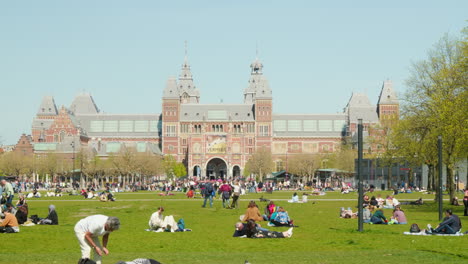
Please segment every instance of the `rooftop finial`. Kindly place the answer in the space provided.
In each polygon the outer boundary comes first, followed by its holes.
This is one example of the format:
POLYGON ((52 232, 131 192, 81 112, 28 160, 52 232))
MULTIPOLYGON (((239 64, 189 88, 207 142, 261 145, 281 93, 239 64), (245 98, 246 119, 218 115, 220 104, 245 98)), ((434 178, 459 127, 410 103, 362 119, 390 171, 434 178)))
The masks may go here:
POLYGON ((185 57, 187 57, 187 40, 184 41, 185 49, 185 57))

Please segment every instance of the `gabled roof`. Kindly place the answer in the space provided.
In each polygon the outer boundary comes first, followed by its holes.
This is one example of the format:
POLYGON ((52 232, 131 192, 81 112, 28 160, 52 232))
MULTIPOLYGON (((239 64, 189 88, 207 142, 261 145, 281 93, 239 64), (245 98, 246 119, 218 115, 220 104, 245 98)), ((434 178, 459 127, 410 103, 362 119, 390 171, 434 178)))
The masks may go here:
POLYGON ((42 100, 41 104, 38 110, 37 115, 47 115, 54 116, 58 114, 57 108, 53 97, 51 96, 44 96, 42 100))
POLYGON ((384 105, 382 104, 388 105, 392 105, 399 104, 399 102, 395 91, 393 88, 393 84, 391 80, 386 80, 388 81, 384 81, 381 92, 379 98, 378 105, 384 105))
POLYGON ((84 93, 76 96, 73 101, 70 107, 70 109, 75 115, 84 114, 95 114, 99 113, 99 110, 96 105, 91 95, 86 93, 84 93))
POLYGON ((362 119, 364 123, 376 123, 379 121, 375 106, 371 104, 366 94, 358 93, 353 93, 345 109, 345 112, 348 116, 350 123, 357 123, 358 119, 362 119))

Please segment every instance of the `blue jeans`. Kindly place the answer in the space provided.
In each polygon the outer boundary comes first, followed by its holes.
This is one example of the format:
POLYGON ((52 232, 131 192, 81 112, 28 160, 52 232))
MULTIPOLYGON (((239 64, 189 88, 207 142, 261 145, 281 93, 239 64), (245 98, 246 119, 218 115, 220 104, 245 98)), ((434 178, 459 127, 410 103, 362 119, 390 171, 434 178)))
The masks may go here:
POLYGON ((213 196, 211 195, 205 195, 204 200, 203 206, 201 207, 206 207, 206 203, 209 198, 210 203, 210 207, 213 207, 213 196))
POLYGON ((14 196, 15 195, 10 195, 7 199, 7 204, 10 203, 11 204, 13 200, 14 196))
POLYGON ((223 208, 229 207, 229 199, 224 199, 223 197, 223 208))
POLYGON ((434 233, 450 234, 454 234, 457 232, 455 231, 448 225, 444 225, 439 227, 434 230, 434 233), (442 230, 446 229, 445 230, 445 231, 442 230))

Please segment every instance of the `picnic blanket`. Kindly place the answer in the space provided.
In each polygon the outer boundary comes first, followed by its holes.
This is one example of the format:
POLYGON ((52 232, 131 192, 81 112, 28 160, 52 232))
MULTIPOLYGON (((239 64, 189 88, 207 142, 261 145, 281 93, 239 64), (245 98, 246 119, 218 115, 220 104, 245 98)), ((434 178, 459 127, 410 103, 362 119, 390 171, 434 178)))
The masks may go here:
POLYGON ((405 232, 402 234, 407 235, 411 235, 426 236, 430 236, 434 235, 435 236, 462 236, 465 234, 458 232, 454 234, 428 234, 423 231, 418 233, 405 232))

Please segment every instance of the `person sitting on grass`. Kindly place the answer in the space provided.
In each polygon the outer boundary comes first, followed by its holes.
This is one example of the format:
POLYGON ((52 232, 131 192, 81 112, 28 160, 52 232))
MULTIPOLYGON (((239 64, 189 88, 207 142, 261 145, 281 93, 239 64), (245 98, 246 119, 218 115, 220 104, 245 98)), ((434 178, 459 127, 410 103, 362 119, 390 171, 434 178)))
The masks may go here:
POLYGON ((373 211, 375 207, 372 205, 368 206, 364 205, 363 210, 363 223, 369 223, 371 219, 372 215, 371 211, 373 211))
POLYGON ((246 237, 251 238, 289 238, 292 236, 293 228, 291 227, 288 231, 284 232, 266 231, 263 230, 258 228, 254 220, 249 220, 247 223, 246 237))
POLYGON ((292 197, 292 199, 287 202, 293 203, 297 203, 299 202, 299 198, 296 192, 295 192, 292 197))
POLYGON ((388 222, 388 221, 384 215, 383 211, 382 209, 378 209, 372 216, 370 220, 370 224, 387 224, 388 222))
POLYGON ((167 230, 171 232, 175 232, 178 228, 177 222, 175 221, 173 216, 172 215, 164 217, 163 215, 164 209, 163 207, 159 207, 157 211, 151 215, 149 222, 150 229, 156 232, 163 232, 167 230))
POLYGON ((258 208, 257 204, 253 201, 250 201, 247 209, 242 220, 244 222, 251 220, 258 222, 258 221, 262 221, 264 220, 259 211, 258 208))
POLYGON ((194 198, 194 193, 193 186, 190 186, 190 187, 187 193, 186 194, 187 198, 194 198))
POLYGON ((454 234, 461 230, 461 226, 462 228, 461 222, 458 216, 454 214, 453 213, 451 209, 447 209, 445 212, 446 217, 443 220, 434 230, 430 224, 427 225, 427 228, 426 233, 431 234, 454 234))
POLYGON ((276 211, 276 206, 273 201, 270 201, 268 205, 266 206, 264 211, 265 213, 264 217, 262 217, 266 220, 269 220, 274 212, 276 211))
POLYGON ((38 224, 45 225, 58 225, 58 216, 54 205, 49 205, 49 212, 47 217, 43 219, 41 219, 38 223, 38 224))
POLYGON ((389 195, 386 197, 385 204, 383 207, 383 208, 390 209, 394 209, 393 198, 393 197, 389 195))
POLYGON ((26 200, 26 198, 24 194, 20 194, 19 197, 19 199, 17 203, 16 202, 16 207, 18 207, 22 206, 27 203, 26 200))
POLYGON ((403 210, 402 211, 400 206, 396 206, 393 212, 393 217, 392 215, 390 223, 395 224, 407 224, 407 220, 403 210))
POLYGON ((293 220, 291 220, 288 214, 284 209, 283 207, 279 207, 275 218, 269 222, 275 226, 287 226, 294 227, 293 220))
POLYGON ((18 222, 14 214, 12 214, 13 205, 11 204, 7 204, 3 207, 5 207, 4 212, 5 217, 2 222, 1 220, 0 227, 0 233, 17 233, 20 231, 18 222))
POLYGON ((21 225, 28 221, 28 215, 29 211, 28 209, 28 205, 29 204, 25 203, 21 206, 18 206, 18 208, 15 214, 16 217, 19 224, 21 225))

